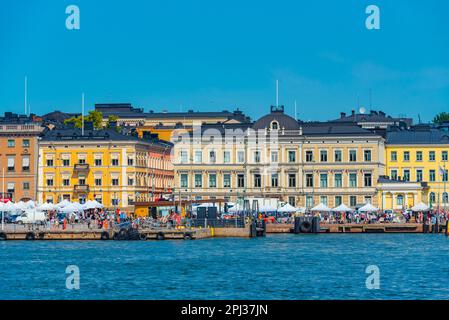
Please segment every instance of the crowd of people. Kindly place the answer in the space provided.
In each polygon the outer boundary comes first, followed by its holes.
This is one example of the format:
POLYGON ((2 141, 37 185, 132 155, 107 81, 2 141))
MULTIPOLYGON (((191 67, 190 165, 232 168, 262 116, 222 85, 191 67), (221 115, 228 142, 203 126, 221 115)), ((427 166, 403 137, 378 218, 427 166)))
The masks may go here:
POLYGON ((268 223, 293 223, 296 216, 319 216, 322 223, 333 224, 361 224, 384 223, 416 223, 432 225, 437 223, 444 224, 449 220, 449 213, 433 211, 423 212, 410 212, 412 211, 396 212, 389 211, 385 212, 374 212, 370 213, 353 211, 355 212, 327 212, 317 213, 307 212, 303 214, 298 214, 292 213, 279 215, 269 214, 259 214, 259 219, 263 219, 268 223))

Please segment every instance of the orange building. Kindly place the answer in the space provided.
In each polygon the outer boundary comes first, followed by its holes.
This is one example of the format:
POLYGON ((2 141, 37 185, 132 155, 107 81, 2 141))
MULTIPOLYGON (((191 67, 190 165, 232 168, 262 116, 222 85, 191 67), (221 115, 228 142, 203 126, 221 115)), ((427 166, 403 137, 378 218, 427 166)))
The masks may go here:
POLYGON ((19 116, 10 112, 6 112, 4 117, 0 117, 0 190, 2 197, 16 201, 36 200, 37 168, 38 144, 38 138, 44 129, 39 123, 33 122, 31 117, 23 116, 19 116))

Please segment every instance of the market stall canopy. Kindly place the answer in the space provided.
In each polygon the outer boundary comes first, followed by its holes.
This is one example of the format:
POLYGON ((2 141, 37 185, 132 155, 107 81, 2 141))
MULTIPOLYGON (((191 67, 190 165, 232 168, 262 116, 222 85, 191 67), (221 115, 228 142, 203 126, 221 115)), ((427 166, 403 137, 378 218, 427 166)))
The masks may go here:
POLYGON ((58 208, 57 206, 51 203, 45 203, 39 206, 38 207, 39 210, 43 211, 47 211, 54 210, 58 208))
POLYGON ((263 213, 272 212, 276 212, 277 210, 277 209, 269 205, 264 205, 260 207, 258 211, 263 213))
POLYGON ((332 209, 333 212, 353 212, 354 210, 342 203, 338 206, 332 209))
POLYGON ((4 212, 9 212, 17 210, 16 206, 12 202, 8 202, 6 203, 1 203, 1 205, 0 210, 4 212))
POLYGON ((34 201, 30 200, 26 202, 25 203, 25 208, 28 209, 32 209, 36 207, 36 205, 34 201))
POLYGON ((320 203, 320 204, 312 208, 311 211, 327 212, 331 211, 331 209, 322 203, 320 203))
POLYGON ((431 208, 430 207, 422 202, 420 203, 419 203, 412 207, 411 210, 415 212, 423 211, 427 211, 431 208))
POLYGON ((102 204, 95 200, 88 200, 85 204, 81 205, 82 207, 82 209, 87 210, 92 209, 103 208, 103 206, 102 204))
POLYGON ((363 212, 375 212, 379 211, 379 208, 378 208, 374 206, 370 203, 368 203, 366 204, 360 208, 359 207, 358 211, 363 212))
POLYGON ((79 212, 80 211, 79 207, 72 203, 70 204, 65 206, 59 210, 60 212, 67 213, 79 212))
POLYGON ((61 208, 62 208, 71 204, 71 202, 65 199, 63 200, 56 205, 61 208))
POLYGON ((288 203, 284 205, 284 206, 277 210, 278 212, 285 213, 298 212, 299 210, 288 203))

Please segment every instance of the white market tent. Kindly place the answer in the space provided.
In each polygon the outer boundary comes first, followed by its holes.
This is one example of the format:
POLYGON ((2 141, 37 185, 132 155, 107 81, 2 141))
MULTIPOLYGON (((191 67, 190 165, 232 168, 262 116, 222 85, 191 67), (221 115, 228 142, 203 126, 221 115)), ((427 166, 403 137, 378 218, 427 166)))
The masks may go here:
POLYGON ((81 205, 81 209, 87 210, 92 209, 103 208, 103 205, 97 201, 95 200, 88 200, 85 204, 81 205))
POLYGON ((430 207, 422 202, 420 203, 419 203, 412 207, 411 210, 414 212, 427 211, 431 208, 430 207))
POLYGON ((342 203, 338 206, 332 209, 333 212, 353 212, 354 210, 342 203))
POLYGON ((269 205, 264 205, 260 207, 258 211, 262 213, 275 212, 278 210, 274 207, 269 205))
POLYGON ((44 211, 49 211, 54 210, 58 208, 57 206, 51 203, 45 203, 39 206, 38 207, 39 210, 44 211))
POLYGON ((6 202, 8 203, 2 203, 1 210, 7 212, 13 211, 17 210, 14 203, 10 202, 6 202))
POLYGON ((281 213, 287 213, 298 212, 299 210, 299 209, 294 207, 288 203, 286 204, 279 209, 277 211, 281 213))
POLYGON ((310 211, 327 212, 331 211, 331 209, 322 203, 319 204, 311 209, 310 211))
POLYGON ((379 211, 379 208, 378 208, 374 206, 370 203, 368 203, 366 204, 360 208, 359 207, 358 211, 363 212, 375 212, 379 211))
POLYGON ((61 208, 62 208, 71 204, 71 202, 65 199, 63 200, 56 205, 61 208))

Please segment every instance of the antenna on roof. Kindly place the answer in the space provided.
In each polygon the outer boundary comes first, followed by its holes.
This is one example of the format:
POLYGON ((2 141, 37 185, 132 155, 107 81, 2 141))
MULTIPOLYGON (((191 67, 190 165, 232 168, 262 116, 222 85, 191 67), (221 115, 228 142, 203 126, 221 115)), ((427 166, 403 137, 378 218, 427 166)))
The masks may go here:
POLYGON ((24 81, 24 110, 26 116, 27 113, 27 76, 25 76, 24 81))
POLYGON ((299 120, 297 118, 297 103, 295 99, 294 103, 295 113, 294 112, 295 118, 295 120, 299 120))
POLYGON ((276 80, 276 109, 279 105, 279 88, 278 86, 279 82, 280 81, 276 80))
POLYGON ((84 93, 82 93, 82 111, 81 115, 82 127, 82 136, 84 136, 84 93))

